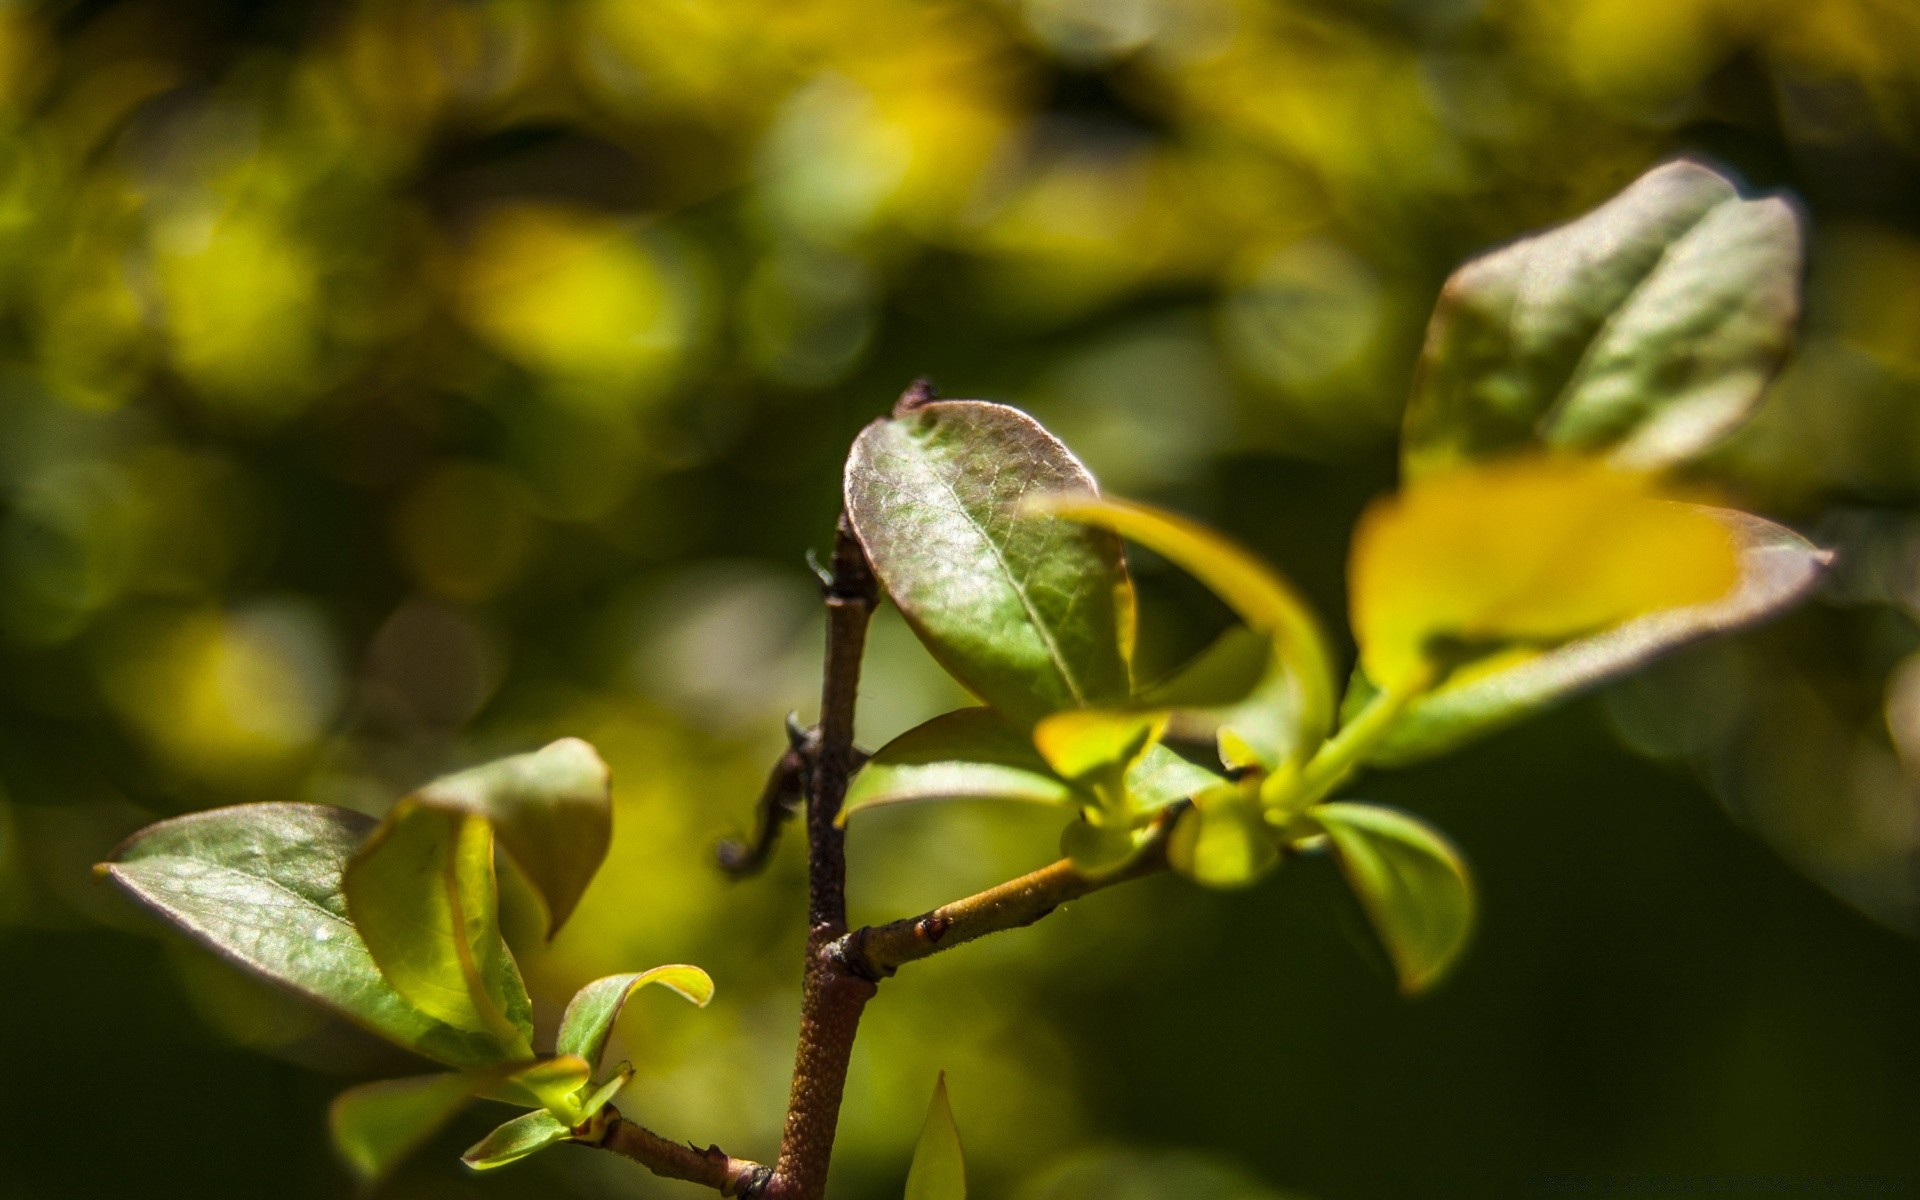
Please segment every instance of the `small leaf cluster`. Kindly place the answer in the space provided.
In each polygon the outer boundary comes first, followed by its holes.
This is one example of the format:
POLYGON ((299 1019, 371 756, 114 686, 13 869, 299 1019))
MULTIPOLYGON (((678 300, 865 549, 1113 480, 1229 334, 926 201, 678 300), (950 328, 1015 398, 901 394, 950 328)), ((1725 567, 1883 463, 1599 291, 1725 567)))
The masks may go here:
POLYGON ((1070 813, 1061 849, 1089 877, 1128 871, 1155 854, 1204 885, 1244 886, 1295 852, 1330 852, 1355 890, 1409 992, 1428 986, 1451 964, 1470 932, 1475 900, 1462 858, 1437 830, 1407 812, 1337 798, 1363 767, 1406 763, 1449 749, 1689 642, 1749 624, 1786 606, 1810 588, 1826 556, 1788 529, 1694 496, 1680 474, 1753 411, 1789 346, 1797 304, 1801 229, 1781 198, 1748 199, 1710 168, 1680 161, 1654 170, 1592 214, 1469 263, 1442 290, 1405 418, 1402 490, 1375 502, 1356 525, 1349 562, 1350 625, 1360 656, 1343 685, 1319 618, 1281 574, 1224 536, 1176 514, 1103 495, 1074 454, 1028 416, 997 403, 917 399, 862 432, 846 467, 845 507, 885 589, 932 655, 983 704, 935 718, 879 749, 852 783, 844 813, 905 801, 987 797, 1058 806, 1070 813), (1134 679, 1135 598, 1122 539, 1150 548, 1206 585, 1239 617, 1239 625, 1169 680, 1134 679))
POLYGON ((613 1024, 632 992, 656 983, 702 1006, 712 997, 713 983, 698 967, 674 965, 600 979, 581 989, 566 1009, 552 1054, 535 1053, 530 999, 501 929, 497 863, 511 863, 543 904, 549 936, 568 918, 605 857, 611 834, 610 775, 594 749, 578 739, 562 739, 535 753, 514 756, 433 781, 396 803, 381 822, 351 810, 315 804, 261 803, 195 813, 147 827, 121 846, 100 872, 207 948, 448 1070, 350 1088, 333 1103, 329 1120, 340 1153, 363 1178, 378 1178, 473 1099, 486 1098, 529 1108, 468 1151, 464 1160, 478 1170, 501 1166, 562 1141, 598 1141, 609 1115, 607 1104, 632 1073, 624 1062, 605 1074, 599 1064, 613 1024))

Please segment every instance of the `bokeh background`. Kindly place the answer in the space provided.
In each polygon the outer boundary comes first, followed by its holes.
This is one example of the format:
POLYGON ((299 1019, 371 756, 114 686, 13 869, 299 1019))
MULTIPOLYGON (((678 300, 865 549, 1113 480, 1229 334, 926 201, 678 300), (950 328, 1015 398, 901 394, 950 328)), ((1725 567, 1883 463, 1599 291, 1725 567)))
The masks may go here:
MULTIPOLYGON (((1666 155, 1692 152, 1805 201, 1812 241, 1805 338, 1761 418, 1707 468, 1715 486, 1843 551, 1819 603, 1432 766, 1370 779, 1362 794, 1411 806, 1453 833, 1479 872, 1486 916, 1471 957, 1435 996, 1403 1002, 1326 863, 1297 863, 1244 894, 1210 895, 1170 878, 1120 890, 887 983, 857 1053, 835 1171, 846 1200, 896 1196, 935 1071, 947 1069, 979 1196, 1035 1200, 1574 1195, 1920 1195, 1920 825, 1920 6, 1885 0, 0 0, 0 1191, 15 1199, 351 1195, 324 1139, 324 1103, 350 1081, 411 1068, 172 941, 87 877, 114 840, 156 816, 249 799, 313 799, 376 811, 431 774, 569 732, 595 740, 615 766, 618 834, 610 866, 556 944, 524 955, 545 1021, 589 977, 680 959, 709 967, 721 991, 706 1012, 648 995, 623 1020, 618 1047, 640 1070, 619 1105, 667 1134, 772 1154, 797 1018, 801 847, 749 884, 709 869, 713 840, 742 826, 789 709, 812 716, 822 624, 803 552, 829 542, 845 445, 913 377, 1030 408, 1080 452, 1108 487, 1208 518, 1281 563, 1335 619, 1351 518, 1393 479, 1394 431, 1426 314, 1446 271, 1483 248, 1587 208, 1666 155)), ((1046 862, 1059 822, 1027 812, 956 806, 869 815, 852 830, 856 919, 915 910, 1046 862)), ((610 1156, 566 1148, 486 1179, 464 1175, 452 1156, 504 1112, 473 1114, 385 1188, 391 1197, 693 1197, 610 1156)), ((860 725, 869 745, 961 699, 890 612, 876 627, 860 725)), ((1170 666, 1225 619, 1189 582, 1142 560, 1146 660, 1170 666)))

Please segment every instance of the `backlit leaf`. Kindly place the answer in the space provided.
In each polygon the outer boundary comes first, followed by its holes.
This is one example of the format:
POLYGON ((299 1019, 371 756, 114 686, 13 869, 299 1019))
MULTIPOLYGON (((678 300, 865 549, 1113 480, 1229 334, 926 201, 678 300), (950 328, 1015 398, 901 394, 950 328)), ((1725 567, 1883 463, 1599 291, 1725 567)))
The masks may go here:
POLYGON ((553 1057, 542 1059, 515 1070, 487 1092, 489 1098, 526 1107, 542 1107, 564 1121, 575 1124, 581 1117, 581 1095, 590 1079, 592 1068, 584 1058, 563 1050, 553 1057))
POLYGON ((1037 504, 1045 511, 1104 528, 1145 545, 1181 567, 1219 596, 1249 628, 1271 640, 1273 661, 1271 672, 1291 692, 1291 712, 1299 751, 1309 751, 1328 735, 1333 722, 1335 679, 1330 655, 1318 620, 1293 588, 1253 555, 1220 534, 1187 519, 1143 505, 1082 494, 1045 499, 1037 504))
POLYGON ((445 1125, 467 1103, 499 1080, 497 1069, 471 1072, 454 1072, 381 1081, 355 1087, 339 1094, 329 1108, 329 1124, 335 1145, 358 1176, 369 1181, 383 1177, 420 1144, 445 1125))
MULTIPOLYGON (((1371 762, 1399 765, 1442 752, 1578 692, 1634 670, 1664 654, 1707 637, 1752 625, 1781 611, 1807 595, 1831 557, 1791 531, 1757 517, 1731 510, 1705 509, 1731 531, 1740 549, 1740 581, 1734 590, 1717 601, 1650 613, 1601 633, 1548 650, 1516 650, 1464 668, 1433 693, 1416 698, 1369 756, 1371 762)), ((1354 701, 1362 700, 1371 683, 1361 677, 1354 701)))
POLYGON ((489 821, 498 842, 534 886, 547 906, 550 934, 567 920, 605 857, 611 840, 611 802, 609 769, 588 742, 565 737, 533 753, 512 756, 435 780, 419 789, 412 798, 422 806, 473 813, 489 821))
POLYGON ((1379 686, 1392 690, 1472 655, 1510 644, 1552 645, 1659 610, 1710 603, 1730 594, 1741 573, 1738 546, 1727 525, 1708 509, 1663 498, 1649 477, 1574 458, 1527 458, 1464 468, 1429 477, 1370 507, 1356 529, 1349 572, 1353 624, 1367 675, 1379 686))
POLYGON ((967 1192, 963 1152, 958 1131, 949 1104, 944 1072, 938 1078, 931 1102, 917 1142, 905 1189, 903 1200, 965 1200, 967 1192))
POLYGON ((1405 468, 1409 478, 1531 445, 1610 451, 1623 464, 1649 468, 1684 461, 1711 447, 1749 413, 1785 354, 1796 317, 1803 234, 1791 205, 1781 199, 1742 200, 1729 181, 1699 164, 1682 161, 1657 168, 1587 216, 1476 259, 1454 273, 1436 305, 1405 424, 1405 468))
POLYGON ((1036 724, 1032 741, 1055 773, 1071 781, 1102 773, 1118 778, 1157 741, 1166 723, 1164 714, 1105 710, 1075 710, 1051 715, 1036 724))
POLYGON ((1235 783, 1223 783, 1194 795, 1194 806, 1182 815, 1168 846, 1168 858, 1173 868, 1203 884, 1216 887, 1238 887, 1250 884, 1277 863, 1279 855, 1274 832, 1265 821, 1257 797, 1235 783))
POLYGON ((387 980, 413 1004, 448 1024, 492 1037, 502 1048, 502 1057, 531 1058, 531 1005, 500 931, 491 831, 486 819, 464 810, 426 806, 411 796, 399 803, 356 853, 346 868, 344 890, 353 921, 387 980))
POLYGON ((493 1038, 456 1028, 411 1004, 383 977, 350 918, 341 883, 347 861, 376 825, 372 818, 347 810, 318 805, 267 803, 200 812, 151 825, 121 845, 103 873, 150 908, 223 957, 334 1010, 388 1040, 454 1067, 472 1067, 500 1060, 503 1054, 493 1038))
POLYGON ((1053 774, 1027 734, 993 710, 971 707, 939 716, 897 737, 877 751, 851 781, 841 812, 842 821, 856 809, 915 801, 975 798, 1016 800, 1047 804, 1073 804, 1074 790, 1053 774))
POLYGON ((1163 745, 1152 745, 1132 764, 1125 777, 1125 788, 1131 804, 1139 812, 1149 812, 1190 797, 1223 781, 1219 775, 1185 758, 1163 745))
POLYGON ((643 972, 608 976, 587 984, 576 993, 565 1011, 556 1043, 556 1053, 564 1055, 574 1055, 596 1066, 621 1010, 629 997, 637 990, 650 984, 659 984, 702 1008, 710 1001, 714 991, 712 979, 701 969, 692 965, 672 964, 653 968, 643 972))
POLYGON ((501 1124, 462 1155, 462 1162, 475 1171, 493 1170, 521 1160, 549 1146, 569 1140, 572 1128, 561 1122, 545 1109, 537 1109, 501 1124))
POLYGON ((1437 831, 1404 812, 1376 805, 1338 802, 1318 805, 1309 812, 1328 835, 1335 856, 1393 962, 1403 990, 1410 994, 1424 990, 1443 974, 1465 946, 1474 921, 1475 901, 1469 875, 1457 852, 1437 831))
POLYGON ((1095 481, 1067 449, 1028 416, 1002 404, 957 400, 933 402, 869 425, 856 440, 845 469, 845 508, 887 593, 941 664, 978 697, 1024 724, 1069 708, 1120 705, 1130 692, 1126 647, 1132 621, 1132 593, 1118 539, 1103 530, 1022 511, 1026 498, 1049 493, 1094 493, 1095 481))

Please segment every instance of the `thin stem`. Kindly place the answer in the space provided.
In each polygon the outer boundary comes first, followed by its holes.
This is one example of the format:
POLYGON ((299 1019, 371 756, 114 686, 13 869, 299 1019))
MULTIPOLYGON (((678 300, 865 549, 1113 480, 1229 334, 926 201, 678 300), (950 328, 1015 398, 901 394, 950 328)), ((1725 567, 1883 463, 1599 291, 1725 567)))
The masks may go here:
POLYGON ((1409 704, 1429 688, 1429 676, 1420 676, 1399 687, 1378 694, 1330 739, 1324 742, 1298 775, 1290 778, 1275 775, 1272 781, 1282 784, 1278 795, 1262 796, 1270 808, 1278 808, 1295 815, 1326 797, 1349 779, 1364 765, 1365 756, 1392 728, 1409 704))
POLYGON ((878 586, 857 536, 843 513, 825 588, 828 631, 818 739, 812 750, 806 821, 809 849, 809 930, 802 1002, 802 1022, 781 1150, 767 1194, 773 1200, 822 1200, 849 1063, 861 1013, 876 989, 872 980, 854 974, 825 951, 846 932, 845 834, 836 821, 857 756, 852 743, 859 678, 867 628, 878 599, 878 586))
POLYGON ((619 1116, 617 1110, 607 1109, 611 1117, 597 1146, 632 1159, 658 1176, 701 1184, 715 1190, 723 1197, 757 1198, 763 1196, 773 1171, 763 1164, 731 1157, 715 1145, 703 1149, 669 1140, 619 1116))
POLYGON ((789 747, 776 762, 755 805, 755 828, 748 839, 725 839, 716 846, 716 858, 721 869, 732 878, 741 879, 757 873, 770 858, 784 824, 795 815, 805 796, 806 778, 818 739, 818 730, 799 726, 795 717, 790 716, 788 722, 789 747))
POLYGON ((828 952, 859 975, 877 979, 891 976, 901 966, 994 933, 1032 925, 1065 903, 1106 888, 1159 872, 1167 867, 1166 843, 1185 803, 1161 811, 1142 854, 1117 872, 1096 876, 1083 875, 1065 858, 1029 874, 914 917, 857 930, 841 938, 828 952))

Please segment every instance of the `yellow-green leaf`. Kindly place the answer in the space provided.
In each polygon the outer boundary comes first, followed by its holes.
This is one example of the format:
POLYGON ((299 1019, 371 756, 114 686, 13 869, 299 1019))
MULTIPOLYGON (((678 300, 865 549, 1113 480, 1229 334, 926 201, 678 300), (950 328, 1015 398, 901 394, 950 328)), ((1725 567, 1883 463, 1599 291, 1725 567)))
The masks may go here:
POLYGON ((1436 830, 1406 813, 1377 805, 1336 802, 1318 805, 1309 812, 1328 836, 1335 856, 1394 965, 1403 991, 1411 994, 1424 990, 1440 978, 1466 946, 1475 915, 1475 899, 1468 871, 1457 852, 1436 830))
POLYGON ((500 932, 492 834, 485 819, 466 811, 428 806, 411 797, 400 803, 348 863, 343 888, 350 913, 376 963, 393 987, 420 1009, 454 1027, 490 1036, 502 1049, 502 1058, 532 1058, 530 1002, 500 932))
POLYGON ((380 1179, 426 1139, 445 1125, 465 1104, 500 1081, 506 1070, 498 1068, 467 1072, 445 1073, 381 1081, 352 1088, 338 1095, 329 1108, 329 1125, 336 1147, 358 1176, 369 1181, 380 1179))
POLYGON ((607 976, 583 986, 571 1000, 563 1016, 555 1050, 561 1055, 575 1055, 596 1067, 622 1007, 635 991, 650 984, 660 985, 703 1008, 714 995, 714 983, 702 968, 681 963, 656 967, 644 972, 607 976))
POLYGON ((1273 656, 1271 675, 1281 678, 1292 695, 1296 753, 1310 752, 1332 729, 1336 678, 1320 622, 1289 584, 1248 551, 1218 533, 1189 520, 1142 504, 1073 493, 1034 502, 1045 511, 1106 529, 1145 545, 1181 567, 1219 596, 1249 628, 1271 640, 1273 656))
POLYGON ((586 1059, 563 1050, 554 1057, 542 1059, 515 1070, 487 1092, 489 1098, 527 1107, 542 1107, 564 1122, 575 1125, 581 1118, 581 1095, 590 1079, 592 1069, 586 1059))
POLYGON ((1266 823, 1257 796, 1237 783, 1222 783, 1193 795, 1193 807, 1181 815, 1168 845, 1168 860, 1175 869, 1206 886, 1227 888, 1248 886, 1277 863, 1279 855, 1274 830, 1266 823))
POLYGON ((1051 715, 1034 726, 1033 743, 1052 770, 1065 779, 1076 781, 1103 775, 1117 780, 1151 747, 1157 743, 1167 721, 1164 713, 1099 710, 1074 710, 1051 715))
POLYGON ((1105 531, 1024 511, 1030 496, 1056 492, 1093 493, 1095 482, 1070 452, 1032 419, 1014 408, 979 401, 955 400, 927 403, 868 425, 853 445, 845 473, 845 509, 885 590, 937 660, 976 696, 1025 725, 1062 709, 1123 704, 1130 690, 1127 650, 1132 624, 1132 593, 1119 540, 1105 531))
POLYGON ((937 1079, 930 1105, 917 1142, 904 1193, 903 1200, 964 1200, 967 1194, 964 1159, 959 1133, 950 1108, 944 1072, 937 1079))
POLYGON ((571 1139, 571 1127, 557 1119, 545 1109, 537 1109, 505 1122, 462 1154, 462 1163, 476 1171, 493 1170, 521 1160, 547 1147, 571 1139))
POLYGON ((1066 805, 1075 802, 1073 790, 1052 772, 1025 732, 995 710, 970 707, 944 714, 904 733, 878 750, 852 779, 839 817, 843 823, 853 811, 884 805, 922 801, 979 798, 1066 805))
POLYGON ((1478 653, 1517 643, 1536 647, 1557 644, 1660 610, 1710 603, 1727 595, 1738 581, 1740 564, 1735 538, 1711 512, 1664 497, 1650 478, 1585 459, 1543 456, 1468 467, 1429 477, 1368 509, 1356 530, 1349 572, 1353 623, 1367 674, 1384 690, 1397 690, 1478 653))

